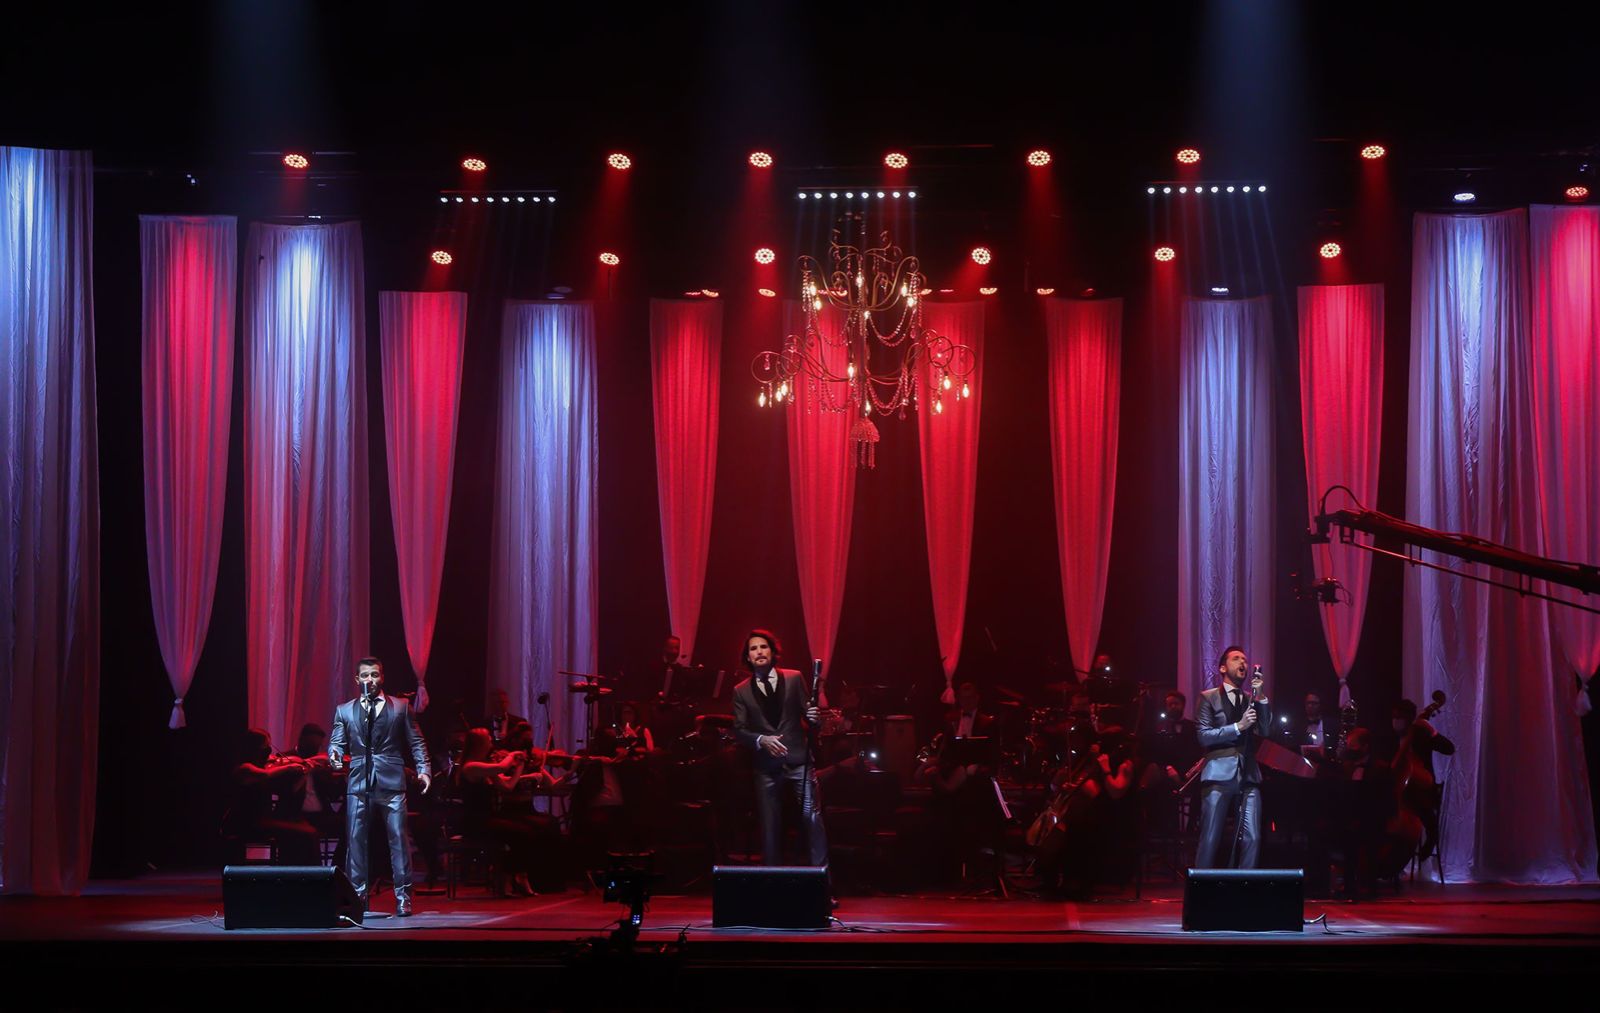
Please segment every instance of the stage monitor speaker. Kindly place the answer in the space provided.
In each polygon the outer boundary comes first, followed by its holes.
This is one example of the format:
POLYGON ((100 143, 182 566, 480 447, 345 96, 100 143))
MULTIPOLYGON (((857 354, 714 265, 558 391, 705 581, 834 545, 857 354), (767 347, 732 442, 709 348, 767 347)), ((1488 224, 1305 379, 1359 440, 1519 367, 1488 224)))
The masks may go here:
POLYGON ((319 866, 226 866, 223 871, 224 928, 229 929, 252 928, 331 928, 343 925, 342 916, 360 924, 363 919, 363 908, 354 888, 341 869, 319 866))
POLYGON ((1299 869, 1189 869, 1186 873, 1182 925, 1185 931, 1303 931, 1303 871, 1299 869))
POLYGON ((787 929, 824 929, 830 926, 832 908, 827 868, 811 866, 713 866, 713 927, 736 926, 787 929))

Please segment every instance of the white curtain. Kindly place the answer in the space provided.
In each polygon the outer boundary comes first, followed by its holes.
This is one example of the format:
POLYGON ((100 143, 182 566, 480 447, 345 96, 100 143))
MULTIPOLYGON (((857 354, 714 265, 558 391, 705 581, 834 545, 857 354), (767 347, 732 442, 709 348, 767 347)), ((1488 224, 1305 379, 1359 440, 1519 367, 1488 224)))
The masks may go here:
POLYGON ((0 429, 5 463, 0 476, 0 658, 0 892, 76 895, 88 876, 95 809, 100 652, 99 529, 94 356, 92 162, 89 153, 0 147, 0 429))
POLYGON ((547 729, 537 695, 548 691, 555 746, 569 749, 586 744, 583 696, 568 692, 569 678, 559 672, 595 673, 597 666, 597 422, 595 313, 591 304, 507 301, 503 320, 498 441, 489 624, 490 685, 504 688, 535 724, 536 737, 543 742, 547 729))
POLYGON ((1270 306, 1266 299, 1189 301, 1185 302, 1180 343, 1178 685, 1189 697, 1218 683, 1217 660, 1225 646, 1238 643, 1271 677, 1273 641, 1273 593, 1278 577, 1273 565, 1274 514, 1274 382, 1270 306))
POLYGON ((212 614, 227 481, 233 375, 237 245, 236 220, 232 217, 140 216, 143 296, 142 379, 145 528, 155 629, 174 698, 169 728, 185 728, 184 699, 191 685, 212 614))
MULTIPOLYGON (((1536 599, 1418 566, 1406 572, 1404 686, 1408 698, 1425 703, 1436 689, 1449 698, 1435 725, 1456 744, 1455 755, 1436 764, 1443 782, 1442 857, 1448 879, 1550 883, 1594 879, 1596 852, 1580 733, 1570 702, 1570 677, 1550 642, 1548 606, 1536 599)), ((1526 378, 1529 360, 1527 214, 1516 211, 1485 215, 1416 215, 1413 251, 1407 519, 1430 528, 1463 533, 1533 552, 1539 546, 1538 494, 1526 378)), ((1485 568, 1426 551, 1422 559, 1479 573, 1485 568)))
POLYGON ((336 701, 355 695, 355 662, 369 651, 369 546, 364 293, 361 231, 358 223, 296 226, 252 224, 245 258, 245 513, 249 722, 268 731, 280 749, 293 741, 302 722, 330 722, 336 701))

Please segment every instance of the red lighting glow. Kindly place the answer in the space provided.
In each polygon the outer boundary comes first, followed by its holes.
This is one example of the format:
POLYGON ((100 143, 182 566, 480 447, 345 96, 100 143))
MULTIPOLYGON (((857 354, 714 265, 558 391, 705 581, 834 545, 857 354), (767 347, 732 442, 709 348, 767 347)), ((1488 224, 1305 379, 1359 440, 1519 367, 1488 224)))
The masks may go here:
POLYGON ((1362 148, 1361 153, 1361 158, 1369 160, 1376 160, 1384 158, 1387 154, 1386 149, 1381 145, 1375 144, 1371 144, 1362 148))
POLYGON ((602 252, 599 257, 600 262, 608 266, 618 266, 620 263, 620 257, 614 253, 610 252, 602 252))
POLYGON ((1187 165, 1197 164, 1201 158, 1200 152, 1196 149, 1190 148, 1184 148, 1177 152, 1176 159, 1179 163, 1187 165))
POLYGON ((777 294, 775 291, 769 288, 758 288, 758 294, 766 298, 775 298, 777 294))
POLYGON ((627 155, 619 152, 610 154, 607 159, 608 165, 612 168, 620 171, 630 169, 632 164, 631 158, 627 155))
POLYGON ((1157 261, 1164 262, 1169 262, 1175 259, 1176 251, 1171 246, 1163 246, 1155 249, 1154 256, 1157 261))
POLYGON ((979 288, 980 295, 989 296, 995 295, 998 291, 997 287, 988 286, 979 288))
POLYGON ((1339 257, 1342 252, 1341 246, 1335 242, 1328 242, 1321 245, 1319 252, 1321 257, 1325 259, 1333 259, 1339 257))
POLYGON ((907 167, 909 163, 909 159, 905 154, 898 152, 890 152, 885 157, 884 162, 886 166, 892 169, 903 169, 907 167))
POLYGON ((1580 185, 1575 185, 1566 189, 1565 194, 1570 200, 1583 200, 1589 196, 1589 190, 1586 186, 1580 185))
POLYGON ((1053 287, 1041 287, 1036 289, 1036 294, 1040 296, 1048 296, 1053 294, 1057 290, 1053 287))
POLYGON ((754 151, 749 156, 749 163, 752 167, 759 168, 770 168, 774 163, 773 157, 770 153, 763 151, 754 151))
POLYGON ((470 157, 463 160, 461 164, 463 169, 473 172, 482 172, 487 170, 487 163, 481 158, 470 157))
POLYGON ((979 265, 988 265, 992 259, 992 252, 989 248, 982 246, 978 246, 973 249, 970 255, 973 262, 979 265))
POLYGON ((771 248, 763 247, 756 250, 754 254, 755 261, 759 264, 772 264, 775 260, 775 253, 771 248))
POLYGON ((309 161, 307 157, 298 153, 289 153, 284 155, 283 162, 287 167, 295 169, 306 169, 309 165, 309 161))
POLYGON ((1027 154, 1027 165, 1034 167, 1044 167, 1049 165, 1052 161, 1052 157, 1049 151, 1041 149, 1037 149, 1027 154))
POLYGON ((436 264, 443 266, 449 266, 453 261, 453 257, 448 251, 440 249, 432 251, 431 255, 431 260, 436 264))

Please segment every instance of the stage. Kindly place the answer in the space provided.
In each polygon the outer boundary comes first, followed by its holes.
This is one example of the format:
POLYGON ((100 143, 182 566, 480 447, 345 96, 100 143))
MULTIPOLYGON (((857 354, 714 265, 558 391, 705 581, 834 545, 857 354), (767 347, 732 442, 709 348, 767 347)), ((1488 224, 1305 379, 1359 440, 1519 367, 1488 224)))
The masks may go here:
POLYGON ((1261 986, 1287 988, 1316 1007, 1381 996, 1370 989, 1424 983, 1431 996, 1480 996, 1483 985, 1536 971, 1545 987, 1589 972, 1600 942, 1600 888, 1407 885, 1401 892, 1358 903, 1307 901, 1304 932, 1195 934, 1181 930, 1182 899, 1176 887, 1164 883, 1138 900, 1114 893, 1082 903, 941 895, 845 897, 830 931, 798 932, 713 928, 709 895, 654 897, 637 943, 629 950, 608 941, 623 910, 593 891, 499 900, 470 887, 453 902, 440 895, 418 895, 415 915, 403 921, 385 917, 393 898, 380 897, 364 926, 314 931, 224 930, 220 879, 199 874, 97 883, 80 899, 6 898, 0 905, 0 933, 13 966, 68 983, 63 1005, 93 1005, 145 994, 171 995, 200 984, 240 995, 229 1006, 281 1005, 287 986, 307 997, 347 979, 351 969, 380 973, 403 967, 411 996, 456 1008, 503 1007, 502 996, 515 995, 519 1004, 632 1008, 656 1005, 875 1008, 961 996, 1020 1002, 1044 987, 1076 998, 1188 994, 1199 973, 1244 973, 1261 986))

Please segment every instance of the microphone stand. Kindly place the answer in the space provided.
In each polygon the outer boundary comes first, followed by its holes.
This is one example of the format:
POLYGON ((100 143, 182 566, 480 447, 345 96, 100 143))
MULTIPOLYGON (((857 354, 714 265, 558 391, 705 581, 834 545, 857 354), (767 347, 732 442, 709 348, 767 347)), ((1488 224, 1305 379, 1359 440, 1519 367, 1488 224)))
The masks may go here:
MULTIPOLYGON (((1247 759, 1247 744, 1242 739, 1254 733, 1255 724, 1241 735, 1241 744, 1238 767, 1236 773, 1238 785, 1239 808, 1236 820, 1236 830, 1230 853, 1229 868, 1236 868, 1239 850, 1243 836, 1247 795, 1248 789, 1244 781, 1245 766, 1247 759)), ((1257 698, 1253 676, 1246 708, 1247 712, 1255 707, 1257 698)), ((1255 667, 1254 676, 1258 677, 1260 673, 1260 666, 1255 667)))
POLYGON ((365 758, 364 769, 367 779, 362 820, 364 837, 366 884, 366 898, 369 902, 373 892, 374 871, 371 826, 373 814, 373 791, 375 783, 375 771, 373 765, 373 725, 377 699, 368 690, 364 690, 363 696, 365 703, 365 758))
MULTIPOLYGON (((807 751, 803 768, 802 795, 802 813, 806 821, 808 850, 813 845, 812 820, 820 821, 820 814, 814 813, 815 800, 813 796, 813 768, 818 736, 818 725, 807 721, 807 751)), ((821 659, 814 659, 811 693, 807 709, 816 707, 820 696, 822 664, 821 659)))

